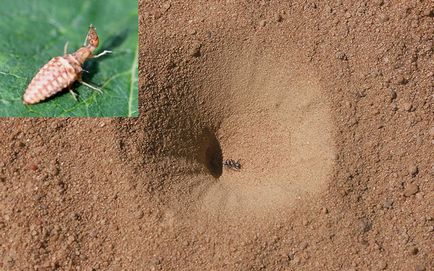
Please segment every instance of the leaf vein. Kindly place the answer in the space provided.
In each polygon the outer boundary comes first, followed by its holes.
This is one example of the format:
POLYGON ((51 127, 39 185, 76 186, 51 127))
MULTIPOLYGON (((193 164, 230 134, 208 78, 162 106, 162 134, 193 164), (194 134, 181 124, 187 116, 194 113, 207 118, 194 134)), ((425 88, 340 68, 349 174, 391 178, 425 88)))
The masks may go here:
POLYGON ((128 117, 131 117, 134 112, 133 111, 134 86, 134 84, 137 79, 136 68, 138 64, 138 47, 137 45, 135 52, 133 64, 131 70, 130 89, 129 97, 128 110, 128 117))

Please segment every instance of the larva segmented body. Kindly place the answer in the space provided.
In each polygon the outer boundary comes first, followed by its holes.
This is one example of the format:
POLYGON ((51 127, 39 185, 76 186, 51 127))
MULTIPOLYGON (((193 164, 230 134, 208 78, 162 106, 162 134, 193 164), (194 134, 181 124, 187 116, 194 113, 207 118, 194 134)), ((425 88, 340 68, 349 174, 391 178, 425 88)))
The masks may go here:
POLYGON ((93 89, 100 91, 100 90, 86 83, 81 80, 82 67, 81 67, 88 58, 95 58, 111 52, 110 51, 106 51, 96 56, 92 55, 93 51, 98 47, 99 41, 95 28, 91 25, 85 41, 84 45, 75 52, 71 54, 67 54, 67 43, 65 46, 65 51, 63 56, 55 57, 42 67, 32 80, 26 90, 23 97, 23 103, 28 104, 36 104, 50 97, 66 88, 71 86, 73 82, 77 80, 83 84, 93 89))
MULTIPOLYGON (((55 57, 42 67, 32 80, 24 94, 24 103, 29 104, 34 104, 44 100, 69 86, 77 80, 77 76, 81 71, 73 68, 75 67, 68 61, 66 57, 55 57)), ((78 68, 81 69, 81 68, 78 64, 78 68)))

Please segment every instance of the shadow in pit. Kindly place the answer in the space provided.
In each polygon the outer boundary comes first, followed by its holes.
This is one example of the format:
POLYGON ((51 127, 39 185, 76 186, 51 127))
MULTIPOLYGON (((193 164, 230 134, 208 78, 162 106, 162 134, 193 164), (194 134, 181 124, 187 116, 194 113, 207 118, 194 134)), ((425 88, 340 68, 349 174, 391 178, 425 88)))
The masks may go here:
POLYGON ((205 160, 204 158, 205 165, 213 177, 218 178, 222 175, 223 160, 221 147, 219 142, 214 134, 208 130, 203 131, 203 145, 205 160))

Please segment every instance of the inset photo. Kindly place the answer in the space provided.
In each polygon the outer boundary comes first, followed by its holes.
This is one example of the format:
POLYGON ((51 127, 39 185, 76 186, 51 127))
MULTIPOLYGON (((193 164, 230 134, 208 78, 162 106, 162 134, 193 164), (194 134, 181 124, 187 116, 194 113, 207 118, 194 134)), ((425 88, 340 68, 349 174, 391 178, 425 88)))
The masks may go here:
POLYGON ((138 117, 138 5, 136 0, 88 0, 72 1, 62 0, 58 1, 42 0, 37 1, 27 0, 16 0, 3 2, 0 12, 0 117, 138 117))

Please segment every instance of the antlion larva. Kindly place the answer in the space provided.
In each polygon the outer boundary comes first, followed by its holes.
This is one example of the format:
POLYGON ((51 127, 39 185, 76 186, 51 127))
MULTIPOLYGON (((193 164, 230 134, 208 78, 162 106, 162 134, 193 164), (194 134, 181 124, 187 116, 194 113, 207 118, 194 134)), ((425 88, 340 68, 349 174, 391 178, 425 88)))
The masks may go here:
POLYGON ((90 88, 101 92, 101 90, 85 82, 83 82, 81 76, 83 71, 82 66, 87 59, 92 58, 96 58, 111 52, 112 51, 106 51, 94 56, 92 54, 99 45, 99 39, 95 29, 91 24, 84 43, 77 51, 71 54, 67 54, 67 49, 68 43, 65 44, 64 51, 64 55, 52 58, 49 62, 42 67, 34 77, 27 88, 22 99, 24 104, 36 104, 67 88, 76 100, 76 95, 70 88, 73 83, 77 81, 90 88))

